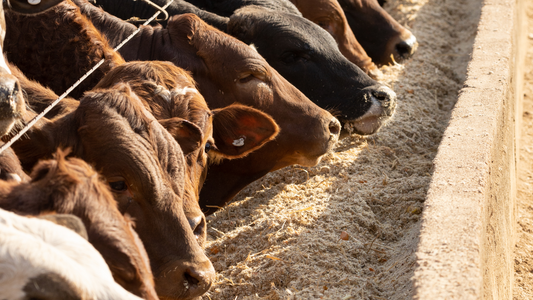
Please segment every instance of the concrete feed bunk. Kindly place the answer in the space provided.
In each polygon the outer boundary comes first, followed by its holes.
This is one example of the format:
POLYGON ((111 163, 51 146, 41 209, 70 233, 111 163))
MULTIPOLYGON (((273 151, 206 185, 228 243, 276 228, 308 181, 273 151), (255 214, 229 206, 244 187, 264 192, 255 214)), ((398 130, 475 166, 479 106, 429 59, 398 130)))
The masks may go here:
POLYGON ((519 30, 523 1, 489 0, 482 5, 481 0, 388 0, 386 9, 415 34, 419 42, 418 52, 403 65, 382 67, 386 82, 398 95, 398 107, 394 119, 377 134, 367 137, 352 136, 346 139, 315 168, 291 167, 269 174, 244 190, 226 207, 208 218, 208 253, 218 274, 216 284, 203 299, 480 299, 510 299, 513 268, 511 257, 513 239, 516 150, 515 140, 520 104, 522 54, 518 45, 524 34, 519 30))

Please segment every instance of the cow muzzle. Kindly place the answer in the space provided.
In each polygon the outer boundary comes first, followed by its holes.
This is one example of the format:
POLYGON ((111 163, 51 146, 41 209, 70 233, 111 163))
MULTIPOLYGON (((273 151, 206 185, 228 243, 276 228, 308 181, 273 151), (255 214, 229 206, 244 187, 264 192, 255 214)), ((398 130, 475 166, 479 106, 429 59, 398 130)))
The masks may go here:
POLYGON ((348 121, 344 123, 344 134, 352 133, 356 133, 360 135, 369 135, 376 132, 393 116, 396 106, 396 93, 386 86, 380 86, 379 88, 368 91, 364 96, 371 105, 364 115, 352 121, 348 121))
POLYGON ((405 32, 396 39, 394 41, 392 45, 392 51, 391 51, 395 61, 399 63, 404 61, 410 58, 417 50, 418 44, 416 37, 409 31, 405 30, 405 32))
POLYGON ((160 299, 193 299, 202 295, 209 290, 215 278, 215 271, 210 261, 206 260, 200 263, 194 263, 190 262, 186 263, 177 263, 169 267, 163 272, 155 278, 156 289, 160 299))

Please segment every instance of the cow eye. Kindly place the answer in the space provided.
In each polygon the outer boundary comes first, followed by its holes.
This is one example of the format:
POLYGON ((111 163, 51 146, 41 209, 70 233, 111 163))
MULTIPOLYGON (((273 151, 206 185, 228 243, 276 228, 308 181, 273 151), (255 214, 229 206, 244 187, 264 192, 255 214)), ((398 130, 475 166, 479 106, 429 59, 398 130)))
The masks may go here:
POLYGON ((213 145, 209 142, 208 141, 205 145, 205 153, 207 153, 211 150, 212 146, 213 145))
POLYGON ((255 77, 251 74, 248 75, 239 79, 239 82, 242 83, 246 83, 254 79, 255 77))
POLYGON ((281 56, 282 60, 286 63, 306 62, 309 60, 310 60, 310 56, 308 54, 300 52, 286 52, 281 56))
POLYGON ((119 192, 122 192, 127 190, 127 186, 125 182, 126 181, 117 181, 113 182, 109 182, 109 184, 112 190, 119 192))

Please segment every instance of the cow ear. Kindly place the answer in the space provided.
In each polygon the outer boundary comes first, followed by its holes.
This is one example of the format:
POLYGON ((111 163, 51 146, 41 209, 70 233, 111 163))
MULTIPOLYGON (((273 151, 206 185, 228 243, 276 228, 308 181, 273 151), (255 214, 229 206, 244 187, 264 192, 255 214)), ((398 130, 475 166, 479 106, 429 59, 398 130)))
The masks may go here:
POLYGON ((200 148, 203 140, 203 134, 200 128, 196 125, 184 119, 178 118, 171 118, 169 119, 158 120, 161 125, 174 137, 180 146, 185 156, 186 155, 195 151, 200 148))
POLYGON ((279 127, 271 117, 265 113, 253 108, 238 104, 234 104, 227 107, 213 110, 214 115, 213 120, 213 136, 216 147, 215 151, 226 158, 236 158, 243 157, 255 150, 261 147, 267 142, 273 140, 279 132, 279 127))
POLYGON ((227 33, 244 42, 247 43, 247 36, 253 36, 254 27, 256 19, 254 18, 250 18, 246 12, 246 11, 252 7, 246 7, 243 9, 239 9, 231 16, 227 26, 227 33))
POLYGON ((46 214, 44 215, 37 216, 37 218, 47 220, 70 229, 77 233, 85 239, 88 240, 88 236, 86 228, 80 218, 74 215, 68 214, 46 214))

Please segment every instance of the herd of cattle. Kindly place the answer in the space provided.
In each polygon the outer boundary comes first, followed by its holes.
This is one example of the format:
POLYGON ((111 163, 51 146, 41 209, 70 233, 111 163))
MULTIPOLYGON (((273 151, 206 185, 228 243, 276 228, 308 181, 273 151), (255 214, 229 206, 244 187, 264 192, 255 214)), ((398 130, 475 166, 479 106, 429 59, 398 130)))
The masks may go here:
POLYGON ((313 167, 343 137, 351 133, 366 135, 374 133, 395 113, 396 95, 391 89, 375 80, 382 76, 376 66, 402 61, 413 54, 417 46, 416 38, 387 14, 375 0, 174 0, 166 10, 169 17, 158 20, 160 25, 142 26, 139 32, 117 52, 113 48, 137 30, 136 21, 154 15, 154 6, 164 6, 169 0, 141 1, 121 0, 4 0, 0 20, 2 49, 7 60, 0 60, 0 134, 4 143, 102 59, 106 61, 22 137, 0 155, 0 299, 193 299, 205 294, 215 279, 215 270, 203 250, 206 237, 206 214, 211 214, 231 200, 241 189, 269 172, 294 164, 313 167))

